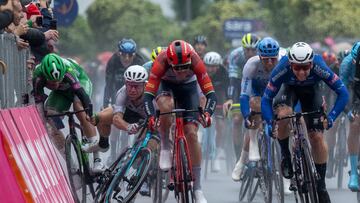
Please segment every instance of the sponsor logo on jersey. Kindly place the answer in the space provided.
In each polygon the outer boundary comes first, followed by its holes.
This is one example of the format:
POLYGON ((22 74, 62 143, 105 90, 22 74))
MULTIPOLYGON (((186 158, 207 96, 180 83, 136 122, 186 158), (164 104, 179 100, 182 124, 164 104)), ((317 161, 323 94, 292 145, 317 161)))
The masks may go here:
POLYGON ((282 70, 274 76, 273 76, 271 80, 273 81, 271 82, 275 82, 277 80, 287 72, 288 71, 286 68, 282 70))
POLYGON ((327 78, 329 77, 331 73, 325 69, 321 68, 321 67, 316 65, 315 67, 314 65, 314 71, 319 77, 323 78, 327 78))
POLYGON ((204 89, 208 89, 208 88, 212 87, 212 83, 210 81, 208 84, 207 82, 204 86, 204 89))
POLYGON ((334 74, 332 80, 329 82, 332 84, 336 83, 339 79, 340 78, 336 75, 338 74, 334 74))
POLYGON ((276 87, 270 82, 268 82, 267 86, 267 90, 268 89, 273 92, 276 91, 276 87))

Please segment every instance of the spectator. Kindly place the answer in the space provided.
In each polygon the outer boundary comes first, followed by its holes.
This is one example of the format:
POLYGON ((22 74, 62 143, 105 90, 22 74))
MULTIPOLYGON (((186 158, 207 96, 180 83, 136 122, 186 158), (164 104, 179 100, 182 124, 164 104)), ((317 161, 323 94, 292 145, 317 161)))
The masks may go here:
POLYGON ((8 26, 12 23, 16 24, 17 26, 20 22, 21 17, 22 19, 22 10, 21 3, 18 1, 20 0, 8 0, 6 4, 0 6, 0 30, 2 30, 8 26))

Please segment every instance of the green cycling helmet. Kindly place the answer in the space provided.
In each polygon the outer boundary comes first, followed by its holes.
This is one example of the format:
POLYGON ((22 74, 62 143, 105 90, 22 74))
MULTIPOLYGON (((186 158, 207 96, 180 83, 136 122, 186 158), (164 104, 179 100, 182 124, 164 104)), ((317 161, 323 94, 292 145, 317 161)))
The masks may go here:
POLYGON ((66 67, 64 63, 62 58, 56 54, 52 53, 47 55, 43 58, 41 65, 42 71, 45 77, 45 79, 52 81, 62 81, 66 72, 66 67))

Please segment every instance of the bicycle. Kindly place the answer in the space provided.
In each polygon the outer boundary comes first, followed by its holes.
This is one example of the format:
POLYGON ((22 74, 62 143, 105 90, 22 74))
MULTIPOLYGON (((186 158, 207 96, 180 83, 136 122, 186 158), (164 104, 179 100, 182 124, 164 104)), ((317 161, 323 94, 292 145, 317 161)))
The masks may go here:
MULTIPOLYGON (((154 155, 153 151, 149 145, 150 140, 155 140, 158 147, 160 139, 155 134, 150 131, 146 131, 145 136, 142 136, 147 128, 143 127, 136 140, 133 146, 127 148, 121 153, 117 159, 104 173, 101 178, 99 188, 98 186, 95 201, 96 202, 103 202, 108 203, 114 200, 118 202, 129 202, 133 200, 148 175, 149 170, 154 160, 154 155)), ((141 125, 146 127, 146 123, 141 125)))
POLYGON ((294 175, 291 180, 290 190, 294 191, 295 199, 297 203, 299 198, 301 202, 318 203, 318 197, 316 185, 316 181, 320 178, 316 170, 315 166, 310 150, 309 143, 305 136, 305 132, 304 127, 301 121, 301 117, 317 113, 322 113, 322 111, 318 110, 316 111, 307 112, 301 113, 294 113, 291 115, 280 118, 276 118, 276 121, 287 119, 291 119, 290 126, 291 124, 292 142, 292 154, 291 156, 294 175))
POLYGON ((168 186, 169 190, 174 191, 177 202, 186 203, 192 202, 193 203, 195 202, 193 187, 193 183, 194 179, 192 171, 192 166, 188 146, 186 138, 184 134, 183 128, 184 124, 183 119, 183 113, 188 112, 199 112, 202 116, 202 109, 200 106, 198 110, 174 109, 168 112, 164 112, 156 111, 157 118, 162 115, 175 114, 176 117, 175 122, 175 134, 173 148, 173 166, 170 172, 170 182, 168 186))
MULTIPOLYGON (((167 172, 162 171, 159 166, 157 161, 155 161, 155 162, 153 168, 154 167, 151 172, 151 176, 149 177, 149 181, 151 190, 150 194, 153 203, 163 203, 167 200, 169 193, 169 189, 166 187, 168 186, 170 177, 169 178, 169 173, 167 172)), ((159 159, 158 153, 155 160, 159 159)))
POLYGON ((337 188, 340 189, 342 188, 343 179, 344 173, 344 169, 347 165, 347 148, 346 150, 347 139, 346 120, 345 116, 341 116, 339 126, 337 130, 337 144, 335 150, 335 155, 333 171, 334 169, 334 175, 337 174, 337 188))
POLYGON ((88 190, 91 194, 93 199, 95 196, 95 192, 93 184, 97 175, 92 173, 90 166, 89 158, 88 154, 82 151, 81 148, 82 144, 86 142, 86 138, 83 134, 82 128, 79 124, 75 122, 74 115, 81 112, 87 111, 87 109, 77 111, 67 111, 62 113, 49 115, 45 112, 46 117, 50 118, 66 116, 68 117, 69 134, 66 136, 65 145, 65 156, 70 185, 73 196, 76 202, 86 202, 88 190), (77 128, 82 136, 78 137, 76 130, 77 128), (80 196, 78 194, 78 189, 81 189, 80 196))

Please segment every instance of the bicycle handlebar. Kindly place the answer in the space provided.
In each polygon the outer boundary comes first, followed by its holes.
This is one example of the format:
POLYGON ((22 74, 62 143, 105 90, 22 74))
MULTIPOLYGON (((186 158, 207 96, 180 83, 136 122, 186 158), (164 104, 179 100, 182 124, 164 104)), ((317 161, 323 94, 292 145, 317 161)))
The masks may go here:
POLYGON ((68 116, 73 115, 78 113, 87 111, 89 109, 82 109, 84 110, 74 111, 68 111, 61 113, 57 114, 53 114, 49 115, 47 113, 49 112, 45 111, 44 110, 45 116, 45 117, 49 118, 51 117, 55 117, 68 116))
POLYGON ((317 113, 320 113, 324 111, 321 110, 315 110, 317 111, 304 112, 300 112, 294 113, 290 115, 284 117, 278 118, 277 116, 275 120, 278 121, 291 118, 299 118, 305 115, 309 115, 317 113))
POLYGON ((156 117, 160 117, 161 115, 174 114, 182 113, 187 112, 197 112, 201 114, 204 114, 202 107, 198 107, 198 109, 197 110, 193 109, 194 110, 180 109, 173 109, 172 111, 166 112, 160 112, 160 110, 157 110, 156 113, 156 117))

